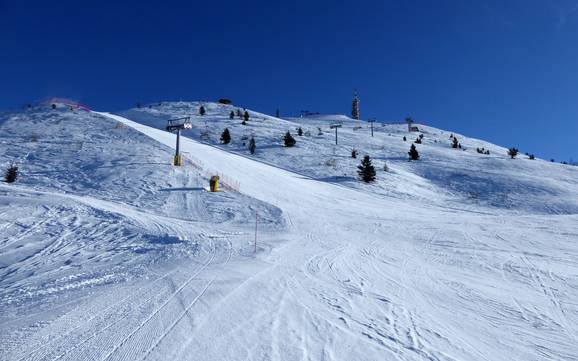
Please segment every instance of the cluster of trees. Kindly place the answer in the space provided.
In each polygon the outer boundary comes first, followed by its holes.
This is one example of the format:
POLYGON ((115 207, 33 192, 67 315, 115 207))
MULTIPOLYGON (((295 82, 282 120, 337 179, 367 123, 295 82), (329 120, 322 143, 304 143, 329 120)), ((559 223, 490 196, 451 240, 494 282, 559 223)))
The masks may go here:
MULTIPOLYGON (((229 144, 231 141, 231 136, 230 132, 228 128, 225 128, 221 135, 220 139, 223 144, 229 144)), ((253 136, 250 140, 249 143, 248 148, 251 154, 254 154, 256 151, 256 142, 253 136)), ((243 145, 245 144, 244 142, 243 145)))
POLYGON ((452 148, 457 149, 461 149, 462 147, 460 143, 459 142, 458 138, 451 134, 450 137, 451 140, 452 138, 452 145, 451 143, 452 148))
POLYGON ((476 148, 477 153, 482 154, 489 155, 490 153, 490 151, 485 149, 485 148, 481 147, 483 148, 476 148))
MULTIPOLYGON (((376 173, 375 168, 372 164, 371 158, 366 154, 358 167, 358 174, 361 180, 367 183, 375 181, 376 177, 376 173)), ((420 156, 414 143, 412 143, 408 152, 409 160, 419 160, 420 156)), ((352 149, 352 158, 357 158, 358 152, 356 149, 352 149)), ((385 162, 383 169, 387 172, 389 169, 385 162)))
POLYGON ((246 125, 250 118, 250 116, 247 110, 243 110, 245 111, 243 112, 239 109, 235 112, 232 110, 231 111, 229 114, 229 119, 233 120, 236 117, 234 116, 238 116, 241 119, 243 119, 243 122, 240 124, 246 125))

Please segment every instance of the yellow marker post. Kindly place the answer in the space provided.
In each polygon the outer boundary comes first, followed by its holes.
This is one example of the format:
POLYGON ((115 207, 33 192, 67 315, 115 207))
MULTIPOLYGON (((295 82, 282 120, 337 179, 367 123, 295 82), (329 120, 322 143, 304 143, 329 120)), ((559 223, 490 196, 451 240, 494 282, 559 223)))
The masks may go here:
POLYGON ((219 176, 212 176, 210 179, 210 191, 213 192, 218 192, 219 190, 219 176))
POLYGON ((183 166, 183 160, 182 155, 179 154, 174 156, 173 165, 176 166, 183 166))

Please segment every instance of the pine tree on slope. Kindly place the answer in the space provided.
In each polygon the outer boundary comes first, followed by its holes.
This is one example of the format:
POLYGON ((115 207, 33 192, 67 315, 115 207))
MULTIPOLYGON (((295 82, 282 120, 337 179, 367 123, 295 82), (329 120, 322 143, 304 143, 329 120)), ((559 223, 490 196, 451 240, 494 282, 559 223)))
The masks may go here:
POLYGON ((365 155, 361 163, 357 168, 358 168, 358 174, 361 179, 362 180, 367 183, 375 181, 376 176, 376 172, 369 155, 365 155))
POLYGON ((419 154, 414 144, 412 144, 409 152, 408 153, 410 160, 418 160, 419 158, 419 154))
POLYGON ((223 144, 229 144, 231 140, 230 132, 229 131, 226 127, 222 134, 220 139, 223 144))
POLYGON ((283 139, 284 141, 284 145, 287 147, 293 147, 296 143, 296 142, 295 138, 291 135, 289 131, 287 131, 283 139))

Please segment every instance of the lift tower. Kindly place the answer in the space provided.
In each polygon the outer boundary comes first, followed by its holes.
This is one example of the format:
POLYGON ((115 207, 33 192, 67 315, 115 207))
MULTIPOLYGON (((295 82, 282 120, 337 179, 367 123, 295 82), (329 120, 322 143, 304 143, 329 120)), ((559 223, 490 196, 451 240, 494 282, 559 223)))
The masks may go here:
POLYGON ((186 130, 192 128, 192 124, 189 117, 183 117, 181 118, 171 119, 167 121, 166 130, 170 132, 176 132, 177 137, 176 138, 176 151, 173 162, 173 165, 178 166, 182 166, 183 164, 182 156, 180 154, 180 134, 181 130, 186 130))

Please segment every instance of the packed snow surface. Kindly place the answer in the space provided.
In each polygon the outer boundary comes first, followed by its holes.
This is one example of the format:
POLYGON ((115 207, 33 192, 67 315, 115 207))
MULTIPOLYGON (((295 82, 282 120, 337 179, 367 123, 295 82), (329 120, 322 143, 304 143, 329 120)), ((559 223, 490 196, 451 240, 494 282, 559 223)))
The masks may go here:
POLYGON ((116 114, 42 107, 0 116, 0 146, 6 162, 16 160, 21 172, 18 182, 0 186, 0 360, 578 360, 578 168, 524 157, 508 158, 505 148, 457 134, 463 149, 450 148, 450 132, 418 124, 420 132, 407 133, 407 125, 375 123, 373 138, 368 123, 334 115, 280 119, 250 110, 246 126, 239 117, 228 118, 235 106, 203 102, 207 114, 198 116, 199 102, 161 103, 116 114), (170 166, 176 136, 163 130, 167 119, 190 116, 194 129, 183 132, 180 145, 186 160, 184 167, 170 166), (356 178, 356 167, 365 153, 371 156, 377 169, 377 181, 367 186, 356 178), (221 193, 207 193, 208 177, 219 173, 227 188, 221 193), (419 161, 407 161, 407 150, 419 134, 423 134, 419 161), (297 140, 295 148, 283 147, 282 137, 289 130, 297 140), (232 143, 225 145, 218 140, 225 126, 231 131, 232 143), (252 156, 247 149, 250 137, 256 138, 257 150, 252 156), (331 124, 341 123, 336 146, 331 124), (360 151, 357 159, 351 157, 352 147, 360 151), (476 153, 482 146, 490 155, 476 153))

